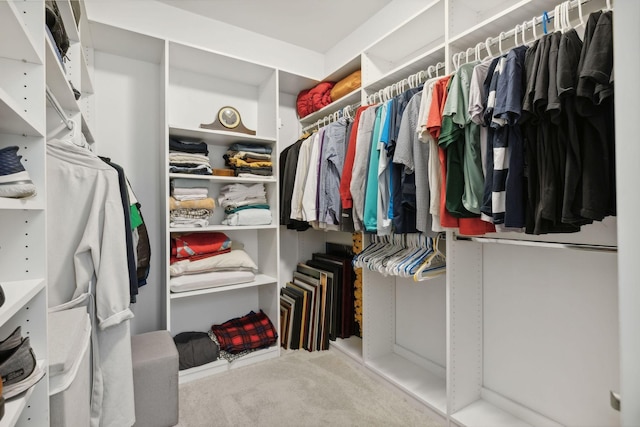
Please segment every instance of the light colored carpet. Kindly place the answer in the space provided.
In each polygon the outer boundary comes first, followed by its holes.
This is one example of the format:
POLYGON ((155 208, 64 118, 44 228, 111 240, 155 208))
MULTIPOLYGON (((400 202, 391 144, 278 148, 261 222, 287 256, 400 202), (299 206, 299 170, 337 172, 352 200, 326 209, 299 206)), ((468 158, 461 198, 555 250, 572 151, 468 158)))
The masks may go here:
POLYGON ((281 357, 185 384, 180 386, 180 427, 251 426, 409 426, 434 427, 444 425, 413 401, 409 401, 404 394, 366 372, 365 368, 337 350, 319 352, 295 351, 283 351, 281 357))

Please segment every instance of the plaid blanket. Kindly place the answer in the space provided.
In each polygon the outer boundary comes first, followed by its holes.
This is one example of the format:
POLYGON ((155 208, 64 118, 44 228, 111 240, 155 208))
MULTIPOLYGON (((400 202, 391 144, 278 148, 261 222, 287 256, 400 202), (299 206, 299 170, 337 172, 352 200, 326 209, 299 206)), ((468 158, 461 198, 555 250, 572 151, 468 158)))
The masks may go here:
POLYGON ((278 337, 277 332, 267 315, 261 309, 259 313, 251 312, 245 316, 232 319, 220 325, 214 325, 210 328, 215 335, 220 345, 220 349, 233 353, 238 353, 246 350, 270 347, 276 343, 278 337))

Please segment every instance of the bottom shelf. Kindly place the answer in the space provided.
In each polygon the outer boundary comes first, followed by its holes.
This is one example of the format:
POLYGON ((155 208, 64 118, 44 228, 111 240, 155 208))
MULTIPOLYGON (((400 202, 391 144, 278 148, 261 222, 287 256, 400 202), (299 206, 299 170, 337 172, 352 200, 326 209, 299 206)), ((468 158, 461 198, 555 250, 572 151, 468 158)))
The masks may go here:
POLYGON ((446 417, 447 405, 446 379, 442 376, 434 373, 406 358, 395 353, 391 353, 386 355, 365 361, 365 365, 373 371, 413 397, 431 408, 442 415, 446 417))
POLYGON ((452 414, 452 420, 457 424, 463 426, 484 426, 489 425, 499 427, 521 427, 534 426, 561 427, 562 425, 524 406, 486 388, 481 388, 480 398, 462 409, 452 414))
POLYGON ((363 362, 362 343, 362 338, 355 335, 347 338, 338 338, 334 341, 330 341, 330 347, 332 347, 351 357, 352 358, 361 363, 363 362))
POLYGON ((225 372, 229 370, 252 364, 274 358, 279 356, 279 344, 274 346, 253 352, 230 362, 223 358, 207 364, 184 370, 179 371, 179 383, 182 384, 213 375, 225 372))
MULTIPOLYGON (((43 377, 40 381, 24 392, 20 395, 5 401, 5 413, 0 423, 0 427, 9 426, 13 426, 17 424, 32 396, 36 387, 42 387, 46 389, 47 380, 43 377)), ((38 360, 38 367, 41 369, 46 369, 47 363, 43 360, 38 360)))

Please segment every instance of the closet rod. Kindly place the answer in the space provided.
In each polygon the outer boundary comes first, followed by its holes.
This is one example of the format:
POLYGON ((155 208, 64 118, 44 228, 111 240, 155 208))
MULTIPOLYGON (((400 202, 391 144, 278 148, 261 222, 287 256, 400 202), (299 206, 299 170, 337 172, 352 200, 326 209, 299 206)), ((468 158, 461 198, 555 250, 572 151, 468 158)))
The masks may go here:
POLYGON ((438 77, 438 69, 444 69, 446 65, 444 62, 439 62, 434 65, 429 66, 426 70, 422 70, 386 87, 379 90, 373 93, 367 97, 367 104, 374 104, 377 96, 381 103, 386 96, 389 99, 394 96, 394 91, 396 91, 396 95, 399 95, 403 89, 405 84, 411 88, 413 87, 417 87, 424 82, 427 78, 438 77), (431 74, 435 72, 435 77, 431 74))
POLYGON ((47 86, 46 91, 46 95, 47 99, 53 108, 60 117, 68 129, 72 130, 74 126, 74 122, 68 119, 63 109, 53 94, 47 86))
MULTIPOLYGON (((517 31, 525 31, 529 28, 533 28, 535 26, 542 25, 544 14, 542 14, 534 17, 530 20, 526 21, 510 30, 502 33, 499 36, 487 39, 487 41, 483 44, 490 47, 499 44, 500 40, 504 40, 515 35, 517 31)), ((569 10, 573 10, 582 5, 590 2, 594 0, 571 0, 569 3, 569 10)), ((555 12, 553 11, 547 11, 546 15, 549 21, 554 18, 555 12)))
POLYGON ((562 249, 570 249, 601 252, 617 252, 617 246, 598 245, 575 243, 546 242, 540 241, 533 241, 502 238, 473 237, 456 235, 454 233, 454 240, 461 241, 471 241, 483 243, 492 243, 512 245, 549 248, 562 249))
POLYGON ((332 122, 336 121, 340 118, 346 116, 351 118, 351 113, 355 113, 355 110, 362 104, 359 102, 349 105, 348 105, 337 111, 322 118, 303 128, 302 131, 304 133, 315 129, 319 129, 321 124, 324 126, 332 122))

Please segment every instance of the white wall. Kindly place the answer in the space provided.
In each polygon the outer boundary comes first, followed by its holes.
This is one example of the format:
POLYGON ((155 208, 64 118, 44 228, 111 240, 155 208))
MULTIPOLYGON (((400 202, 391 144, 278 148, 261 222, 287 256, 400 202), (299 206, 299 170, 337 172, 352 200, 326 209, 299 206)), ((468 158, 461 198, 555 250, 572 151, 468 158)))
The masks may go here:
POLYGON ((229 55, 285 70, 294 73, 318 79, 323 78, 324 58, 322 54, 271 38, 218 21, 213 20, 152 0, 128 0, 94 1, 85 1, 88 19, 160 38, 168 38, 175 41, 205 48, 229 55))
POLYGON ((415 0, 394 0, 382 9, 366 22, 358 27, 338 44, 326 52, 324 60, 325 64, 324 72, 324 76, 330 75, 334 71, 361 53, 369 46, 404 23, 412 16, 420 10, 424 8, 433 1, 415 0))
POLYGON ((102 156, 110 157, 113 162, 122 166, 141 205, 141 211, 148 229, 151 248, 151 271, 146 285, 139 289, 138 302, 131 306, 135 316, 132 322, 132 333, 136 334, 164 328, 164 290, 161 254, 162 237, 159 232, 164 226, 162 220, 163 201, 161 191, 161 157, 163 145, 161 133, 161 121, 163 110, 161 70, 159 65, 95 51, 94 67, 95 109, 95 130, 97 153, 102 156))

